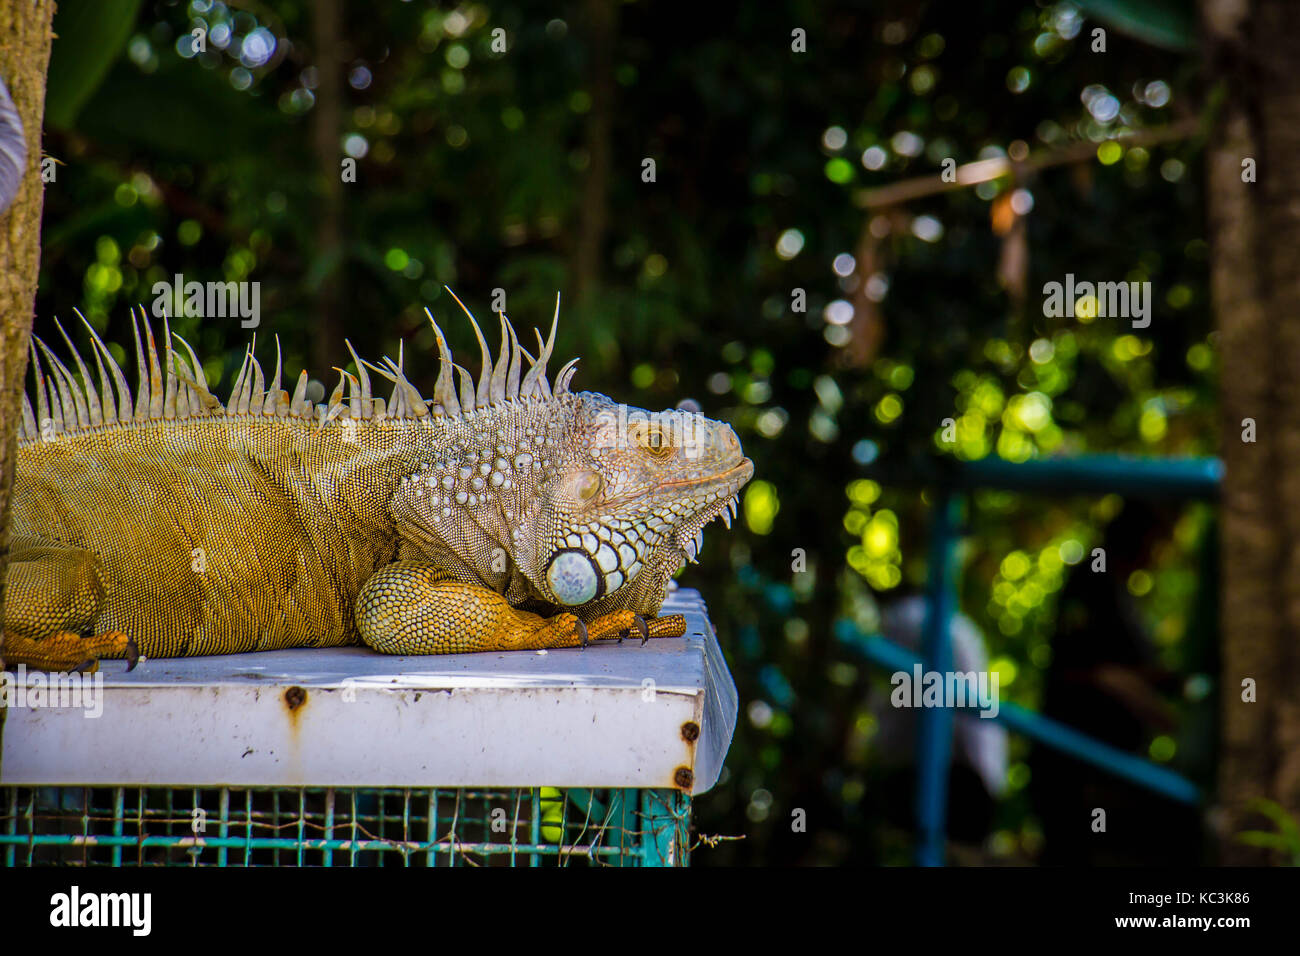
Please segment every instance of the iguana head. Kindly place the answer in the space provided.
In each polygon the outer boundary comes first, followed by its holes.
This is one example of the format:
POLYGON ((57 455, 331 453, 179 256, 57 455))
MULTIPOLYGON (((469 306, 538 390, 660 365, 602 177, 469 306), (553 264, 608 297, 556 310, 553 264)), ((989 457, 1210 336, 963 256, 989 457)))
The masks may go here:
POLYGON ((655 613, 664 599, 667 580, 700 551, 705 526, 720 517, 728 527, 735 512, 736 494, 753 474, 753 463, 743 455, 737 436, 728 425, 682 409, 652 412, 615 403, 602 395, 586 392, 574 396, 568 414, 564 450, 554 459, 550 476, 537 487, 539 505, 532 517, 532 531, 537 544, 524 571, 547 600, 559 606, 591 606, 600 613, 622 607, 642 613, 655 613))
POLYGON ((478 383, 453 362, 441 330, 434 324, 442 365, 432 401, 421 398, 395 362, 382 372, 397 384, 388 413, 420 419, 418 447, 401 453, 416 466, 407 472, 389 506, 408 556, 429 559, 464 579, 481 581, 507 594, 514 604, 529 600, 601 614, 618 609, 655 614, 665 598, 668 579, 698 554, 705 525, 720 517, 730 527, 737 493, 754 471, 730 426, 684 410, 652 412, 615 403, 601 394, 569 391, 574 362, 559 370, 552 388, 546 372, 556 327, 533 360, 502 316, 502 351, 494 366, 476 322, 473 327, 484 358, 478 383))

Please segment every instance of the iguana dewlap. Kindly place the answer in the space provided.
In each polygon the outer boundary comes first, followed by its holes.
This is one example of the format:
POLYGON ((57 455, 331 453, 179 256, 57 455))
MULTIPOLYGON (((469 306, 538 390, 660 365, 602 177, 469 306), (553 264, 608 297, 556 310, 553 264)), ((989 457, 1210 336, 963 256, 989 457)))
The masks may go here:
POLYGON ((656 618, 671 576, 696 555, 705 525, 720 516, 729 527, 738 491, 753 473, 730 426, 692 414, 628 409, 599 394, 570 392, 574 361, 547 379, 556 324, 534 361, 503 316, 501 352, 494 365, 474 319, 484 363, 477 383, 453 359, 435 322, 441 366, 431 402, 410 385, 400 359, 381 368, 357 359, 325 405, 310 405, 304 371, 292 396, 281 389, 280 357, 269 385, 250 347, 226 404, 211 395, 199 360, 179 336, 189 361, 166 338, 161 363, 147 319, 135 342, 141 380, 134 396, 105 345, 88 325, 100 389, 65 333, 75 373, 37 339, 33 351, 35 406, 25 395, 18 448, 4 614, 4 659, 49 669, 95 665, 98 657, 199 655, 363 642, 385 653, 410 654, 567 647, 624 635, 681 636, 681 617, 656 618), (389 402, 373 396, 367 367, 395 384, 389 402))

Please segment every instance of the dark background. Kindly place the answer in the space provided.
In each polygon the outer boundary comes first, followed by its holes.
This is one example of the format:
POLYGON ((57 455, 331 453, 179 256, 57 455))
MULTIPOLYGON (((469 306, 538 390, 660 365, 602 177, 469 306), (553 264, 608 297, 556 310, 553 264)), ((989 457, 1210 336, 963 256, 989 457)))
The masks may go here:
MULTIPOLYGON (((713 531, 683 583, 703 590, 740 692, 741 716, 722 782, 694 805, 699 833, 742 838, 697 851, 696 864, 907 863, 912 849, 909 768, 891 761, 867 693, 887 680, 835 639, 837 621, 875 631, 881 608, 923 585, 928 508, 917 479, 932 458, 1025 458, 1094 451, 1213 454, 1217 353, 1208 310, 1199 118, 1207 101, 1189 15, 1180 4, 986 2, 775 4, 527 3, 129 2, 61 4, 48 89, 46 150, 62 164, 46 190, 36 330, 48 342, 78 307, 109 341, 130 346, 129 307, 150 304, 160 279, 260 281, 259 356, 268 363, 278 335, 290 380, 305 366, 330 390, 348 337, 362 356, 395 355, 402 339, 416 383, 428 394, 435 366, 427 305, 463 356, 478 354, 444 282, 482 316, 500 288, 516 327, 548 325, 556 289, 564 293, 557 356, 583 356, 576 384, 646 408, 670 407, 687 396, 734 425, 757 468, 733 532, 713 531), (1065 278, 1152 282, 1152 326, 1136 331, 1121 319, 1044 318, 1042 285, 1065 278), (960 164, 1008 155, 1027 161, 1010 175, 881 207, 868 191, 912 179, 934 185, 945 158, 960 164), (1102 144, 1122 131, 1151 136, 1146 146, 1102 144), (356 182, 339 182, 343 157, 356 158, 356 182), (194 53, 188 33, 205 27, 208 52, 194 53), (1093 52, 1094 28, 1106 29, 1106 52, 1093 52), (493 51, 494 29, 505 29, 506 52, 493 51), (959 440, 940 440, 949 417, 959 440)), ((963 545, 962 609, 982 631, 1005 698, 1046 712, 1207 785, 1213 782, 1214 637, 1208 508, 980 492, 963 545), (1087 554, 1105 544, 1112 561, 1106 578, 1091 580, 1087 554)), ((953 777, 951 858, 968 863, 1187 862, 1206 858, 1200 817, 1012 740, 1004 796, 994 801, 964 768, 953 777), (1084 809, 1097 804, 1129 808, 1113 840, 1089 840, 1084 809)), ((228 389, 248 339, 236 319, 176 318, 172 326, 200 352, 209 381, 228 389)))

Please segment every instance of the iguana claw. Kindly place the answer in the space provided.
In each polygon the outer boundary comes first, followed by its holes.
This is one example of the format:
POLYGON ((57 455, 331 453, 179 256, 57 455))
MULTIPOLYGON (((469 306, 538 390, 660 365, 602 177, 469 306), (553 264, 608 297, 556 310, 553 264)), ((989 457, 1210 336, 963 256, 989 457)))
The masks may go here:
POLYGON ((685 619, 678 615, 647 619, 639 614, 626 609, 605 614, 587 624, 579 620, 572 633, 577 633, 581 640, 581 646, 600 641, 615 640, 620 644, 635 631, 640 635, 642 647, 653 637, 681 637, 685 631, 685 619))
POLYGON ((580 648, 584 649, 588 646, 589 640, 588 630, 586 624, 580 619, 576 619, 575 628, 579 635, 580 641, 580 648))

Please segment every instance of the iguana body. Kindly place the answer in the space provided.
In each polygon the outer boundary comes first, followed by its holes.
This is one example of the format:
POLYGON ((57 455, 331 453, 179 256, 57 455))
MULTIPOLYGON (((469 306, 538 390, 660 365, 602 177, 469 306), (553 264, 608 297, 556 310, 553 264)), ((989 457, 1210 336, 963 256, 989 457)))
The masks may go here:
POLYGON ((100 390, 69 340, 82 382, 39 341, 52 372, 47 378, 34 348, 36 407, 25 398, 17 461, 4 622, 4 659, 50 668, 79 666, 110 655, 180 656, 353 643, 360 639, 383 652, 408 654, 570 646, 638 631, 644 636, 680 636, 681 619, 655 619, 671 575, 694 556, 702 526, 726 511, 753 470, 729 426, 698 417, 630 412, 597 394, 569 392, 572 362, 550 383, 545 374, 555 329, 534 362, 502 317, 502 350, 494 366, 477 327, 485 366, 476 384, 453 360, 435 323, 441 366, 433 401, 422 399, 396 362, 377 370, 396 385, 391 401, 371 397, 367 364, 358 361, 325 406, 306 402, 304 372, 292 397, 280 388, 279 360, 269 387, 250 349, 227 404, 211 396, 192 351, 188 362, 167 343, 160 363, 149 326, 135 344, 142 379, 134 397, 103 343, 91 332, 100 390))

